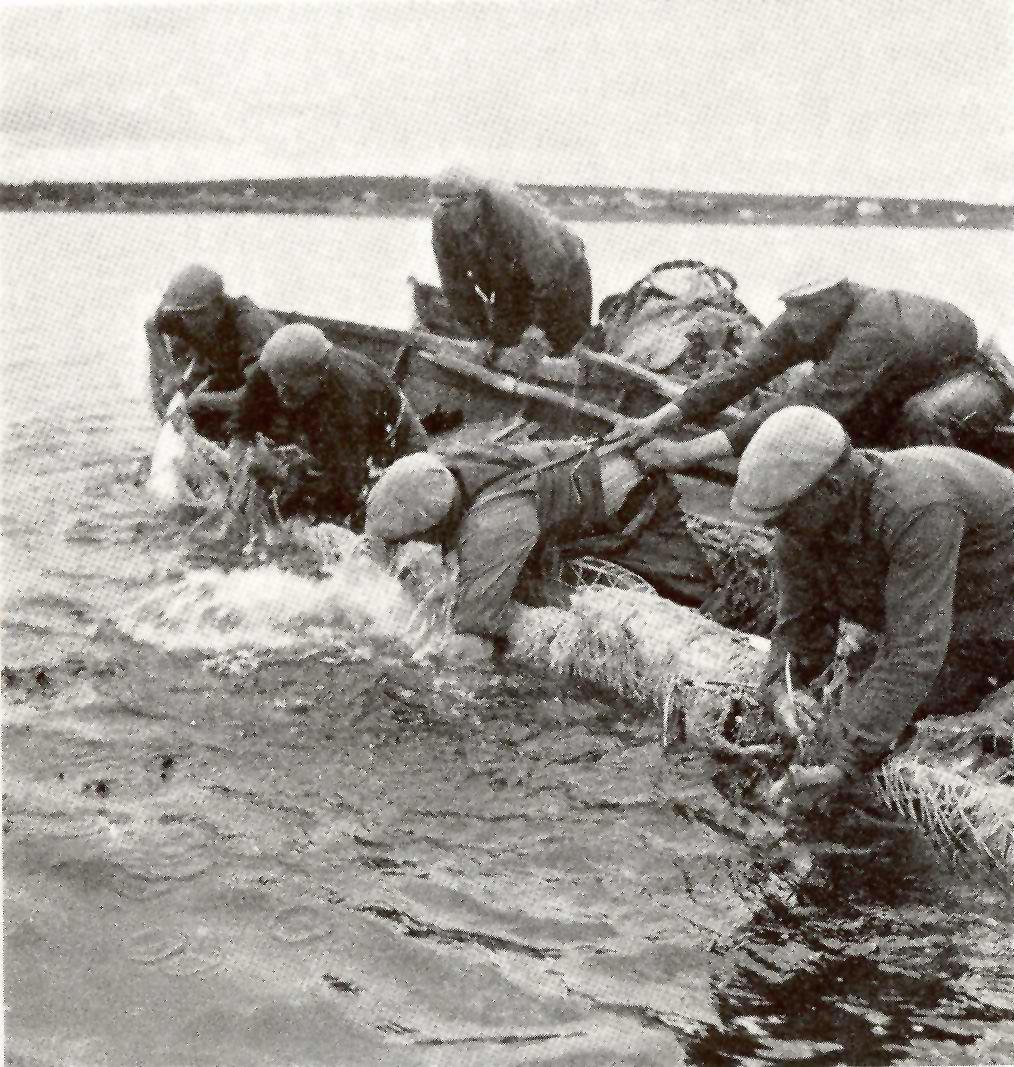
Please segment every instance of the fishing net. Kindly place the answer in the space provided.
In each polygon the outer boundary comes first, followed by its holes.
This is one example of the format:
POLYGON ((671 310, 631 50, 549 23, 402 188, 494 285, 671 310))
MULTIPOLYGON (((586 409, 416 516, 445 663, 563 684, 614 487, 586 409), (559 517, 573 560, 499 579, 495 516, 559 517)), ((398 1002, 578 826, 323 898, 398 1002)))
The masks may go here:
POLYGON ((772 543, 772 534, 764 529, 687 513, 684 517, 688 531, 703 553, 716 578, 716 591, 702 606, 702 611, 710 618, 730 628, 761 635, 769 635, 775 624, 777 601, 773 580, 768 564, 768 557, 772 543))
MULTIPOLYGON (((512 655, 577 680, 585 681, 663 712, 663 741, 671 735, 709 748, 724 738, 725 724, 734 703, 751 712, 759 707, 756 681, 766 653, 764 640, 729 630, 693 610, 665 600, 653 592, 641 589, 607 588, 591 585, 574 595, 569 610, 521 608, 511 633, 512 655)), ((742 734, 750 734, 749 722, 743 722, 742 734)), ((761 718, 747 714, 747 720, 761 718)))
POLYGON ((1014 872, 1014 762, 1010 759, 1014 740, 1014 682, 990 698, 975 714, 923 720, 908 743, 880 768, 870 783, 874 796, 888 810, 918 825, 931 845, 954 865, 966 866, 973 860, 1000 871, 1014 872))
POLYGON ((198 434, 189 419, 180 420, 179 433, 186 447, 176 462, 179 477, 177 520, 182 527, 178 540, 192 561, 258 564, 274 562, 291 569, 317 571, 321 558, 314 540, 306 536, 307 522, 298 518, 283 519, 278 510, 278 494, 285 485, 304 476, 311 458, 296 446, 273 447, 260 436, 252 446, 235 441, 226 448, 198 434))
MULTIPOLYGON (((624 698, 652 706, 662 713, 662 744, 674 737, 714 753, 776 758, 785 745, 760 699, 757 683, 768 654, 768 641, 728 629, 696 612, 642 591, 591 588, 577 594, 569 611, 555 608, 521 609, 511 633, 511 655, 534 667, 599 686, 624 698)), ((1008 879, 1014 870, 1014 770, 1010 757, 1014 726, 1014 686, 1007 687, 979 715, 921 723, 912 739, 863 784, 869 797, 887 811, 912 824, 948 862, 987 869, 1008 879)), ((871 646, 868 634, 846 626, 823 688, 822 713, 831 715, 846 686, 869 665, 871 646)))

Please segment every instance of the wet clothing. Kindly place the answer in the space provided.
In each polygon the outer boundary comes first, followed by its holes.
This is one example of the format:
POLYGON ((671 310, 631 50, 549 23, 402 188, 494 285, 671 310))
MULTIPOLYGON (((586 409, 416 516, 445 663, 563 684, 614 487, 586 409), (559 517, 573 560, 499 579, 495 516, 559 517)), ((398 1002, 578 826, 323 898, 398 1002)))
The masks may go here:
POLYGON ((503 636, 512 622, 513 602, 523 581, 538 580, 554 551, 571 549, 572 554, 591 554, 610 559, 649 579, 657 578, 665 592, 686 602, 700 603, 714 584, 709 567, 682 524, 674 501, 645 500, 644 490, 635 489, 612 521, 605 508, 598 455, 572 443, 552 442, 512 447, 481 447, 451 452, 443 458, 458 483, 460 498, 440 533, 445 549, 457 549, 459 574, 453 625, 458 632, 491 637, 503 636), (648 509, 660 526, 650 534, 642 525, 648 509), (561 460, 547 469, 532 469, 555 460, 561 460))
MULTIPOLYGON (((977 333, 973 320, 951 304, 902 291, 873 289, 846 282, 849 295, 837 311, 829 311, 812 340, 801 341, 796 329, 812 312, 804 305, 792 304, 749 345, 742 356, 705 376, 685 393, 678 403, 686 421, 706 421, 787 369, 812 360, 813 373, 726 430, 734 453, 741 454, 761 423, 776 410, 789 404, 816 406, 833 415, 844 425, 856 447, 896 447, 915 442, 905 423, 905 406, 912 398, 952 376, 976 369, 977 333)), ((917 443, 949 443, 946 438, 929 442, 923 437, 917 443)))
POLYGON ((490 339, 498 348, 516 345, 529 325, 541 328, 555 353, 566 353, 590 326, 592 307, 591 277, 582 241, 549 213, 513 189, 485 186, 463 201, 438 208, 433 220, 432 244, 444 292, 456 319, 473 339, 490 339))
POLYGON ((265 343, 283 325, 279 319, 244 296, 224 297, 224 313, 213 345, 198 345, 187 335, 185 321, 175 312, 162 310, 155 316, 154 326, 168 341, 170 364, 165 366, 153 351, 150 366, 150 381, 154 406, 161 418, 177 389, 179 381, 192 361, 196 364, 182 388, 187 396, 202 383, 207 382, 206 389, 213 392, 234 390, 244 385, 246 371, 257 359, 265 343))
POLYGON ((887 454, 859 450, 853 457, 858 472, 847 505, 849 519, 838 529, 815 540, 779 532, 771 558, 778 592, 778 616, 768 664, 769 681, 781 676, 787 652, 793 657, 793 677, 805 684, 822 672, 833 657, 839 621, 845 618, 881 635, 880 649, 872 666, 846 696, 829 740, 842 759, 862 768, 878 761, 918 713, 970 710, 964 701, 983 695, 1014 675, 1014 474, 980 456, 950 447, 918 447, 887 454), (954 671, 962 665, 973 674, 960 687, 953 686, 954 671))
MULTIPOLYGON (((427 449, 428 438, 412 408, 390 374, 367 357, 352 350, 335 346, 327 353, 320 392, 304 408, 283 410, 288 433, 285 439, 276 442, 299 444, 312 456, 319 474, 304 484, 297 499, 290 500, 291 506, 313 513, 317 518, 358 516, 370 478, 370 464, 382 468, 403 455, 427 449)), ((231 427, 233 435, 241 439, 251 439, 258 433, 270 434, 271 421, 279 412, 280 402, 267 374, 255 364, 249 372, 247 385, 241 393, 231 427)))

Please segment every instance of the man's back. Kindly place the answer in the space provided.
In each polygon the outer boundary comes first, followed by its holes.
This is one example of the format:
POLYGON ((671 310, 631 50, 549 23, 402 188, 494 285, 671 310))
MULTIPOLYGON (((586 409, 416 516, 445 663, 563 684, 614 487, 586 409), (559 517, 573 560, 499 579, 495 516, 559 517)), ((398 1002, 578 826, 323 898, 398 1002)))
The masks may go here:
POLYGON ((918 542, 922 529, 931 538, 942 513, 961 519, 960 550, 957 557, 953 594, 954 630, 963 635, 1001 630, 1014 632, 1014 474, 982 457, 958 448, 926 446, 885 453, 857 451, 856 458, 860 470, 851 518, 833 537, 819 543, 781 535, 776 542, 774 560, 777 569, 802 575, 820 589, 820 595, 845 617, 874 630, 881 630, 890 618, 897 594, 905 584, 904 572, 913 565, 898 547, 918 542))

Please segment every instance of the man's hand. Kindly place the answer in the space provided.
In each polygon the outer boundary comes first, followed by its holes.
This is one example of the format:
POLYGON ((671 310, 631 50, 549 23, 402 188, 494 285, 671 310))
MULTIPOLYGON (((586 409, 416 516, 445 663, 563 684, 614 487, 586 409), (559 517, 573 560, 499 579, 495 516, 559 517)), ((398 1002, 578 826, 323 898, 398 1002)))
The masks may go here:
POLYGON ((614 427, 605 437, 605 442, 624 441, 629 442, 629 448, 635 448, 651 440, 657 434, 657 428, 653 416, 647 416, 640 418, 622 418, 618 420, 614 427))
POLYGON ((770 805, 778 810, 784 818, 789 818, 805 816, 824 804, 836 794, 847 779, 846 771, 836 764, 822 764, 813 766, 791 765, 785 776, 768 791, 767 798, 770 805))
POLYGON ((456 634, 449 639, 443 649, 443 657, 451 665, 483 666, 491 663, 494 655, 494 647, 491 641, 477 636, 464 634, 456 634))
POLYGON ((522 379, 529 377, 535 369, 538 357, 523 343, 513 347, 497 351, 492 366, 494 370, 522 379))
POLYGON ((636 449, 635 455, 639 465, 646 469, 679 470, 692 465, 697 457, 688 447, 692 442, 680 443, 659 439, 647 442, 636 449))
POLYGON ((780 687, 770 693, 769 698, 774 717, 783 735, 788 739, 797 741, 801 738, 812 736, 822 716, 823 706, 808 690, 796 687, 791 695, 780 687))
POLYGON ((492 667, 495 650, 492 642, 483 638, 471 635, 455 634, 446 639, 438 639, 431 644, 428 640, 412 659, 423 662, 431 662, 453 668, 464 667, 475 669, 492 667))

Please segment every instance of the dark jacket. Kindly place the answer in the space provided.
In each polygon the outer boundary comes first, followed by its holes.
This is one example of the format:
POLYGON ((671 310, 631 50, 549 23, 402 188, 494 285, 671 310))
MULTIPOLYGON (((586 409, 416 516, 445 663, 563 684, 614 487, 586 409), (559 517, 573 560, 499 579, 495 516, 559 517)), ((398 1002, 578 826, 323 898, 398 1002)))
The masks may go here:
POLYGON ((977 343, 976 324, 950 303, 900 291, 873 289, 850 283, 851 301, 840 313, 830 318, 812 343, 800 343, 794 323, 805 312, 793 303, 751 343, 740 357, 707 375, 685 393, 678 403, 687 421, 705 421, 791 367, 812 360, 815 368, 808 378, 725 430, 735 453, 740 455, 762 422, 777 409, 790 404, 812 405, 833 414, 845 427, 856 447, 891 447, 893 430, 907 400, 974 360, 977 343))
POLYGON ((876 761, 912 719, 934 683, 951 644, 1014 638, 1014 473, 960 448, 918 447, 887 454, 860 451, 854 454, 859 473, 849 505, 849 519, 842 529, 820 541, 778 534, 771 557, 779 596, 777 621, 768 664, 768 678, 780 676, 788 652, 793 656, 795 678, 805 683, 820 673, 833 657, 839 620, 846 619, 883 635, 877 660, 844 700, 841 719, 862 760, 876 761))
POLYGON ((256 362, 266 342, 283 325, 279 319, 244 296, 224 298, 225 311, 213 345, 196 345, 187 334, 180 318, 171 312, 162 311, 154 318, 156 329, 170 340, 168 347, 171 365, 166 366, 151 352, 150 377, 153 402, 159 414, 163 414, 179 379, 192 361, 196 364, 183 389, 188 395, 204 381, 209 391, 231 391, 243 386, 247 369, 256 362))
POLYGON ((439 208, 433 219, 432 244, 443 288, 456 319, 474 339, 491 339, 496 346, 508 347, 517 343, 527 326, 541 327, 556 352, 566 352, 590 326, 592 307, 591 279, 582 241, 550 214, 513 189, 488 186, 463 202, 439 208))
MULTIPOLYGON (((401 390, 387 372, 363 354, 335 346, 329 351, 320 394, 304 408, 284 411, 287 436, 283 443, 298 443, 312 456, 319 474, 304 485, 298 504, 318 517, 357 516, 370 478, 370 466, 384 467, 397 458, 426 448, 425 434, 401 390)), ((252 439, 257 432, 267 434, 280 409, 278 398, 265 371, 253 367, 231 428, 237 438, 252 439)))

